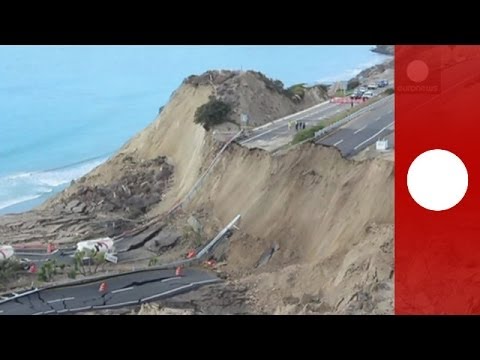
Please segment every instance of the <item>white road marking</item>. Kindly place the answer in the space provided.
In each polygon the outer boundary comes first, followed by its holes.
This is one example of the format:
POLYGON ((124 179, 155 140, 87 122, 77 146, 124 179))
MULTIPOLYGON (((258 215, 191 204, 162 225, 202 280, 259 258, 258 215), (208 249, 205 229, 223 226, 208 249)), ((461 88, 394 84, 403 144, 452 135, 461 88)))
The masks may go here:
POLYGON ((139 302, 139 300, 136 300, 134 301, 125 302, 121 303, 117 303, 109 305, 94 306, 91 308, 96 309, 105 309, 115 307, 125 306, 134 304, 138 304, 139 302))
POLYGON ((354 132, 354 134, 356 134, 363 130, 368 126, 366 125, 362 127, 354 132))
POLYGON ((91 306, 87 306, 85 307, 70 309, 71 312, 78 311, 80 311, 90 309, 93 307, 91 306))
POLYGON ((4 312, 3 310, 0 310, 0 314, 4 312))
POLYGON ((195 285, 210 283, 219 281, 219 279, 209 279, 211 280, 206 280, 202 281, 194 282, 180 287, 166 291, 162 293, 158 294, 142 299, 141 298, 141 302, 143 302, 151 300, 159 297, 164 295, 179 291, 180 290, 191 287, 195 285))
POLYGON ((284 126, 286 126, 289 124, 284 124, 278 127, 274 128, 273 128, 257 135, 245 140, 246 141, 241 142, 242 145, 251 141, 266 134, 278 129, 284 126))
POLYGON ((180 277, 172 277, 174 278, 169 278, 161 280, 161 282, 166 282, 182 278, 180 277))
POLYGON ((373 121, 375 122, 380 120, 381 118, 381 116, 379 116, 373 121))
POLYGON ((32 315, 46 315, 52 313, 56 312, 54 311, 56 310, 48 310, 50 311, 36 313, 32 315))
MULTIPOLYGON (((301 111, 297 113, 292 114, 280 119, 274 121, 268 124, 275 124, 282 121, 289 120, 294 120, 295 117, 299 115, 307 112, 314 109, 322 107, 331 103, 329 101, 325 101, 324 103, 319 104, 307 109, 301 111)), ((282 127, 289 125, 286 123, 278 127, 276 127, 266 131, 247 139, 240 143, 242 145, 247 143, 255 139, 282 127)), ((267 124, 266 124, 256 128, 260 129, 267 126, 267 124)), ((310 116, 309 114, 308 114, 303 117, 310 116)), ((302 119, 304 118, 300 118, 298 119, 302 119)), ((257 129, 252 129, 255 130, 257 129)))
POLYGON ((340 140, 333 144, 333 146, 337 146, 338 145, 344 141, 342 138, 341 140, 340 140))
POLYGON ((46 302, 49 304, 60 302, 72 300, 76 299, 73 297, 69 297, 67 298, 59 299, 48 301, 46 302))
POLYGON ((384 131, 386 129, 393 125, 393 122, 386 126, 369 138, 356 146, 355 148, 354 146, 354 150, 356 150, 360 147, 374 138, 384 131))
POLYGON ((130 287, 126 288, 115 290, 111 292, 113 294, 127 291, 131 290, 135 287, 130 287))

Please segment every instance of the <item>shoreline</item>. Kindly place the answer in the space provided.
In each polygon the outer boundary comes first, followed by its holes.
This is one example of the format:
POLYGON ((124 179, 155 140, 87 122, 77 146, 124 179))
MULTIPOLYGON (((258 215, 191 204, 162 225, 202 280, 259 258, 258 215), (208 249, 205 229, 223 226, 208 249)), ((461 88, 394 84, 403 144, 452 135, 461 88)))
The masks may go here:
MULTIPOLYGON (((0 210, 0 217, 7 215, 12 215, 25 213, 34 210, 50 199, 57 195, 64 190, 70 186, 70 181, 51 192, 43 194, 39 197, 31 200, 23 201, 17 203, 6 207, 0 210)), ((379 66, 386 64, 391 61, 394 56, 391 54, 385 53, 378 50, 378 44, 377 47, 368 50, 371 52, 385 56, 384 60, 375 65, 367 66, 363 68, 353 77, 348 80, 354 79, 364 72, 370 69, 373 69, 379 66)), ((119 149, 111 154, 112 157, 116 155, 119 149)), ((88 160, 100 158, 100 155, 88 160)), ((82 177, 87 175, 90 171, 82 175, 82 177)), ((136 135, 133 133, 132 137, 136 135)), ((78 163, 82 163, 82 161, 78 163)))

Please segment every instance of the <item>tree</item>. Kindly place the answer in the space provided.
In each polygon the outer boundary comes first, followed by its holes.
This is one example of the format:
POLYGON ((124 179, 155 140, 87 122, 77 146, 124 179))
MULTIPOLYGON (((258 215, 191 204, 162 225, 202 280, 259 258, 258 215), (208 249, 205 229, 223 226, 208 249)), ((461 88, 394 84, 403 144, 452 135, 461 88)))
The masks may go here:
POLYGON ((97 252, 93 257, 93 263, 95 266, 93 274, 97 273, 99 266, 102 266, 102 270, 104 270, 104 267, 106 263, 105 254, 100 252, 97 252))
POLYGON ((360 85, 360 84, 359 80, 354 78, 349 81, 348 80, 347 87, 347 91, 350 90, 354 89, 360 85))
POLYGON ((84 276, 85 276, 97 273, 99 267, 101 266, 103 271, 106 264, 105 255, 103 252, 98 252, 90 250, 85 251, 77 251, 74 256, 74 270, 76 273, 78 272, 84 276), (87 261, 88 268, 85 266, 87 261))
POLYGON ((52 281, 55 275, 57 275, 56 266, 57 268, 56 262, 55 260, 51 261, 49 260, 42 265, 39 272, 38 273, 38 278, 39 280, 44 282, 48 282, 52 281))
POLYGON ((87 273, 85 267, 84 259, 86 256, 86 252, 84 251, 77 251, 74 256, 74 269, 75 271, 80 273, 85 276, 87 275, 87 273))
POLYGON ((77 271, 75 269, 71 269, 67 274, 68 278, 73 279, 75 279, 77 275, 77 271))
POLYGON ((229 116, 232 110, 231 105, 220 100, 218 100, 211 96, 210 101, 205 104, 199 107, 196 111, 194 117, 194 122, 201 125, 208 131, 214 126, 222 123, 230 121, 229 116))
POLYGON ((13 280, 17 278, 19 272, 23 269, 22 265, 17 260, 13 259, 8 259, 0 262, 0 288, 3 289, 7 288, 8 284, 13 280))

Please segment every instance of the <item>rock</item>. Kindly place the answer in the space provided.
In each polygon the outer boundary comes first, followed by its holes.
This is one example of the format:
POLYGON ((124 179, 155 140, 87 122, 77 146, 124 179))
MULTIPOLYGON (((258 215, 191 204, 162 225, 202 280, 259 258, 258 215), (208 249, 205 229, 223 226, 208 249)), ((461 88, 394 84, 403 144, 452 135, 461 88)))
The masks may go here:
POLYGON ((75 213, 83 213, 87 207, 84 203, 82 203, 72 209, 72 212, 75 213))
POLYGON ((67 211, 71 211, 80 204, 80 201, 76 199, 75 199, 71 201, 65 206, 65 208, 67 211))
POLYGON ((201 233, 203 229, 202 225, 201 224, 194 216, 190 216, 187 222, 189 222, 188 223, 196 233, 201 233))
POLYGON ((148 241, 145 245, 146 248, 151 251, 157 253, 163 252, 176 245, 180 239, 182 235, 176 232, 166 230, 162 231, 152 239, 148 241))
POLYGON ((301 303, 303 304, 316 303, 320 303, 321 299, 317 296, 316 296, 309 294, 304 294, 301 299, 301 303))
POLYGON ((300 301, 300 299, 296 297, 292 296, 288 296, 283 299, 283 302, 287 305, 294 305, 299 303, 300 301))

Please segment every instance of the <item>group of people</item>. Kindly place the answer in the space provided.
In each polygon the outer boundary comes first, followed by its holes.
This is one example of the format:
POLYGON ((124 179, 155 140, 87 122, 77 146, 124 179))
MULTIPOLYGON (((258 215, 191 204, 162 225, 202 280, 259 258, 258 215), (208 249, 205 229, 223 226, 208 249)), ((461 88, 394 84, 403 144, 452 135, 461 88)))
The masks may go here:
POLYGON ((288 123, 288 127, 289 131, 294 125, 296 131, 301 130, 306 128, 306 124, 305 122, 294 120, 296 121, 289 121, 288 123))

